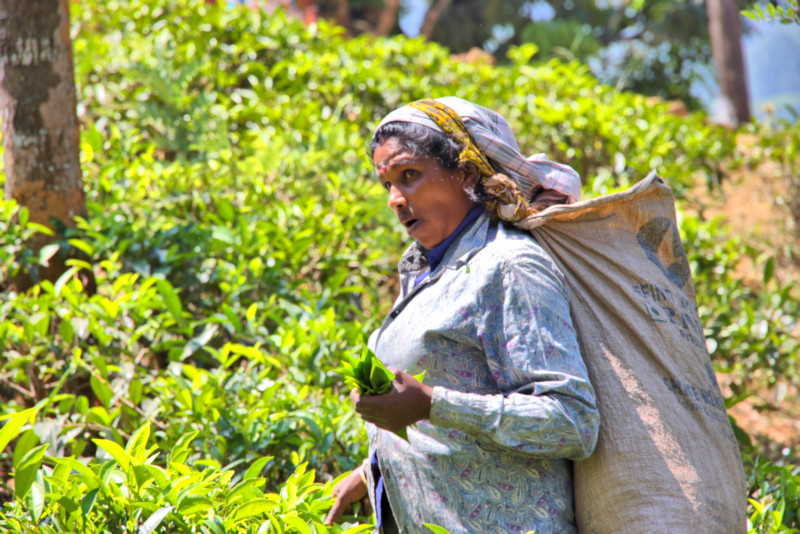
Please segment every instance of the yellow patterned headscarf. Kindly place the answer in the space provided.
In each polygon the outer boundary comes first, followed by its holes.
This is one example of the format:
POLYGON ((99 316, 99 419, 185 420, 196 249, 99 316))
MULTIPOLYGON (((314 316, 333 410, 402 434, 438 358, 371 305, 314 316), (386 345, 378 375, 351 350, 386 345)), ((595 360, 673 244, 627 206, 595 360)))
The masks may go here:
POLYGON ((480 173, 481 181, 488 198, 486 202, 490 214, 507 221, 517 224, 530 215, 555 204, 567 204, 579 201, 581 194, 581 181, 579 175, 569 166, 548 160, 544 154, 537 154, 526 158, 521 153, 514 135, 507 122, 500 114, 457 97, 445 97, 434 100, 421 100, 392 111, 378 124, 378 129, 389 122, 404 122, 415 123, 442 132, 463 147, 459 160, 475 163, 480 173))
POLYGON ((463 147, 458 159, 462 163, 471 162, 475 164, 479 172, 483 188, 487 195, 486 204, 487 210, 501 219, 512 223, 520 221, 537 212, 535 208, 529 206, 516 183, 504 174, 495 172, 487 158, 480 150, 471 134, 458 114, 446 105, 435 100, 421 100, 408 104, 408 106, 423 112, 449 137, 463 147))

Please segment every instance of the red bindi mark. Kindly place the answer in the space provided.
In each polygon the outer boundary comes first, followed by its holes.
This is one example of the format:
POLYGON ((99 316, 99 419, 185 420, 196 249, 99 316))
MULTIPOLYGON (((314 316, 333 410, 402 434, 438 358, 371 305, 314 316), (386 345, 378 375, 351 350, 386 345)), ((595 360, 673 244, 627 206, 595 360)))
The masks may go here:
POLYGON ((384 165, 380 167, 380 171, 381 173, 385 173, 387 169, 387 167, 388 166, 384 165))

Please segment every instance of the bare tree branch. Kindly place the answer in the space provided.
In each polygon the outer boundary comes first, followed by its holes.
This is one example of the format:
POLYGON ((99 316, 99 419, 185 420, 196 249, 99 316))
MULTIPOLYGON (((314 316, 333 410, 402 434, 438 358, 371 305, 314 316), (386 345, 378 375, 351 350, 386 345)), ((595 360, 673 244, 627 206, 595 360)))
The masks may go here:
POLYGON ((385 7, 381 13, 374 33, 378 36, 385 36, 389 34, 397 21, 397 16, 400 5, 400 0, 384 0, 385 7))
POLYGON ((349 12, 349 0, 337 0, 336 3, 335 20, 337 24, 345 28, 347 32, 351 34, 352 30, 349 12))
POLYGON ((427 39, 429 39, 443 11, 448 7, 452 0, 437 0, 431 7, 426 14, 419 34, 423 36, 427 39))
POLYGON ((716 69, 723 105, 721 121, 735 126, 749 121, 750 117, 748 94, 742 50, 741 37, 740 15, 735 0, 708 0, 706 4, 708 16, 709 32, 713 57, 716 69))

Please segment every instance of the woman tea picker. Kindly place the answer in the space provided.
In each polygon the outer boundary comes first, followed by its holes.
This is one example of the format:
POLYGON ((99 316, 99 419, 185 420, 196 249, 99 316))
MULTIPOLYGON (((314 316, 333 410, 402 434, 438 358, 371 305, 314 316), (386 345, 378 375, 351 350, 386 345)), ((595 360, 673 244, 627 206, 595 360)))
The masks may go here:
POLYGON ((563 274, 531 235, 513 225, 549 203, 575 202, 580 196, 580 179, 571 168, 539 158, 523 159, 506 121, 498 114, 455 97, 418 101, 391 113, 379 124, 371 143, 375 167, 388 195, 388 203, 415 242, 405 251, 399 265, 402 292, 382 327, 371 336, 369 345, 386 366, 396 371, 392 392, 374 397, 350 393, 357 412, 368 424, 370 458, 333 489, 337 499, 326 520, 336 522, 348 505, 370 494, 381 532, 430 532, 422 523, 438 524, 453 533, 513 532, 566 533, 575 531, 570 461, 586 458, 595 447, 600 422, 593 392, 570 319, 567 289, 563 274), (408 443, 391 432, 408 426, 408 443), (423 384, 410 376, 425 371, 423 384))

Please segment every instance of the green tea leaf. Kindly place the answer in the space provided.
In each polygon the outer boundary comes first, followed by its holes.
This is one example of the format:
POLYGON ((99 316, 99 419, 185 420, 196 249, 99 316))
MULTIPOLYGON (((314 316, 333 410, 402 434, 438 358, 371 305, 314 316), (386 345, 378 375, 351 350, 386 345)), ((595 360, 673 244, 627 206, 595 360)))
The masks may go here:
POLYGON ((42 515, 44 509, 45 499, 46 498, 44 489, 40 480, 42 476, 37 476, 37 478, 32 485, 30 490, 26 496, 25 501, 35 521, 39 521, 42 515))
POLYGON ((138 530, 138 534, 151 534, 155 532, 157 528, 168 514, 172 511, 173 507, 171 506, 164 506, 153 513, 138 530))
MULTIPOLYGON (((763 282, 765 285, 772 279, 774 272, 775 265, 775 261, 774 256, 770 256, 766 262, 764 266, 763 273, 763 282)), ((772 6, 772 4, 769 5, 772 6)))
POLYGON ((181 327, 186 326, 186 320, 183 316, 183 310, 180 299, 173 287, 166 279, 158 279, 156 282, 156 286, 168 310, 175 320, 181 327))
POLYGON ((260 476, 263 469, 273 458, 272 456, 265 456, 255 461, 248 469, 243 477, 243 480, 246 480, 250 478, 255 478, 260 476))
POLYGON ((113 392, 106 383, 98 378, 93 374, 90 379, 90 384, 93 391, 97 396, 98 399, 105 408, 109 408, 113 396, 113 392))
MULTIPOLYGON (((65 458, 56 458, 54 459, 57 464, 66 466, 71 472, 73 471, 77 472, 90 489, 92 489, 105 486, 105 482, 88 467, 71 457, 65 458)), ((70 476, 75 476, 75 474, 71 474, 70 476)))
POLYGON ((9 420, 0 431, 0 452, 2 452, 11 440, 17 437, 20 429, 25 423, 35 415, 38 409, 31 408, 17 413, 11 416, 9 420))
POLYGON ((139 462, 125 451, 120 445, 113 441, 102 439, 93 439, 92 441, 98 446, 110 454, 114 458, 125 473, 129 472, 130 464, 139 465, 139 462))
POLYGON ((207 520, 203 525, 206 527, 211 534, 225 534, 226 530, 225 526, 221 522, 220 518, 219 517, 207 520))
POLYGON ((287 524, 296 529, 302 534, 312 534, 312 531, 308 524, 300 518, 296 516, 287 516, 289 515, 283 517, 283 521, 287 524))
POLYGON ((404 428, 400 430, 395 432, 396 435, 401 438, 407 442, 408 442, 407 428, 404 428))
POLYGON ((391 390, 391 382, 394 378, 394 374, 392 373, 381 364, 373 364, 370 376, 370 384, 377 389, 382 389, 389 384, 389 390, 391 390))
POLYGON ((150 422, 148 421, 133 434, 126 445, 125 450, 129 455, 136 459, 139 464, 144 462, 147 448, 147 444, 150 434, 150 422))
POLYGON ((357 359, 346 355, 342 366, 335 371, 345 377, 345 381, 350 385, 357 388, 362 395, 373 395, 384 394, 391 391, 394 374, 390 372, 367 346, 362 349, 361 357, 357 359))
POLYGON ((192 431, 181 436, 174 445, 170 453, 170 462, 182 463, 188 454, 187 449, 192 440, 199 434, 199 431, 192 431))
POLYGON ((38 436, 33 428, 30 428, 21 435, 17 441, 14 451, 13 458, 13 466, 18 469, 21 461, 39 442, 38 436))
POLYGON ((342 532, 342 534, 357 534, 371 530, 373 528, 372 524, 368 523, 366 524, 362 524, 349 527, 348 529, 342 532))
POLYGON ((255 499, 239 507, 236 511, 236 519, 239 520, 249 517, 266 513, 270 511, 276 507, 276 503, 266 499, 255 499))
POLYGON ((334 369, 334 373, 335 372, 341 375, 346 378, 355 379, 354 367, 347 365, 334 369))
POLYGON ((372 389, 374 395, 383 395, 388 393, 392 391, 393 386, 391 381, 386 382, 380 386, 372 389))
POLYGON ((236 212, 235 209, 231 203, 225 199, 219 199, 217 202, 218 213, 219 213, 221 219, 226 222, 231 222, 234 220, 236 212))
POLYGON ((87 493, 81 501, 81 505, 82 515, 85 522, 89 514, 93 508, 96 501, 97 495, 99 491, 99 488, 95 488, 87 493))
POLYGON ((60 296, 64 286, 74 275, 79 269, 78 267, 71 267, 66 271, 59 277, 54 285, 54 293, 56 296, 60 296))
POLYGON ((214 507, 213 502, 207 497, 203 495, 193 494, 187 494, 178 504, 178 513, 185 515, 190 515, 204 511, 214 507))
POLYGON ((21 460, 15 474, 15 493, 18 499, 23 499, 26 495, 34 481, 47 449, 48 445, 43 444, 29 451, 21 460))
POLYGON ((52 243, 45 246, 40 249, 39 254, 39 265, 47 265, 49 261, 55 254, 60 249, 60 244, 56 243, 52 243))
POLYGON ((231 492, 227 495, 226 502, 229 506, 237 502, 240 498, 246 500, 244 501, 249 503, 250 499, 256 498, 263 493, 260 487, 264 486, 266 482, 264 478, 247 478, 235 486, 231 492))

